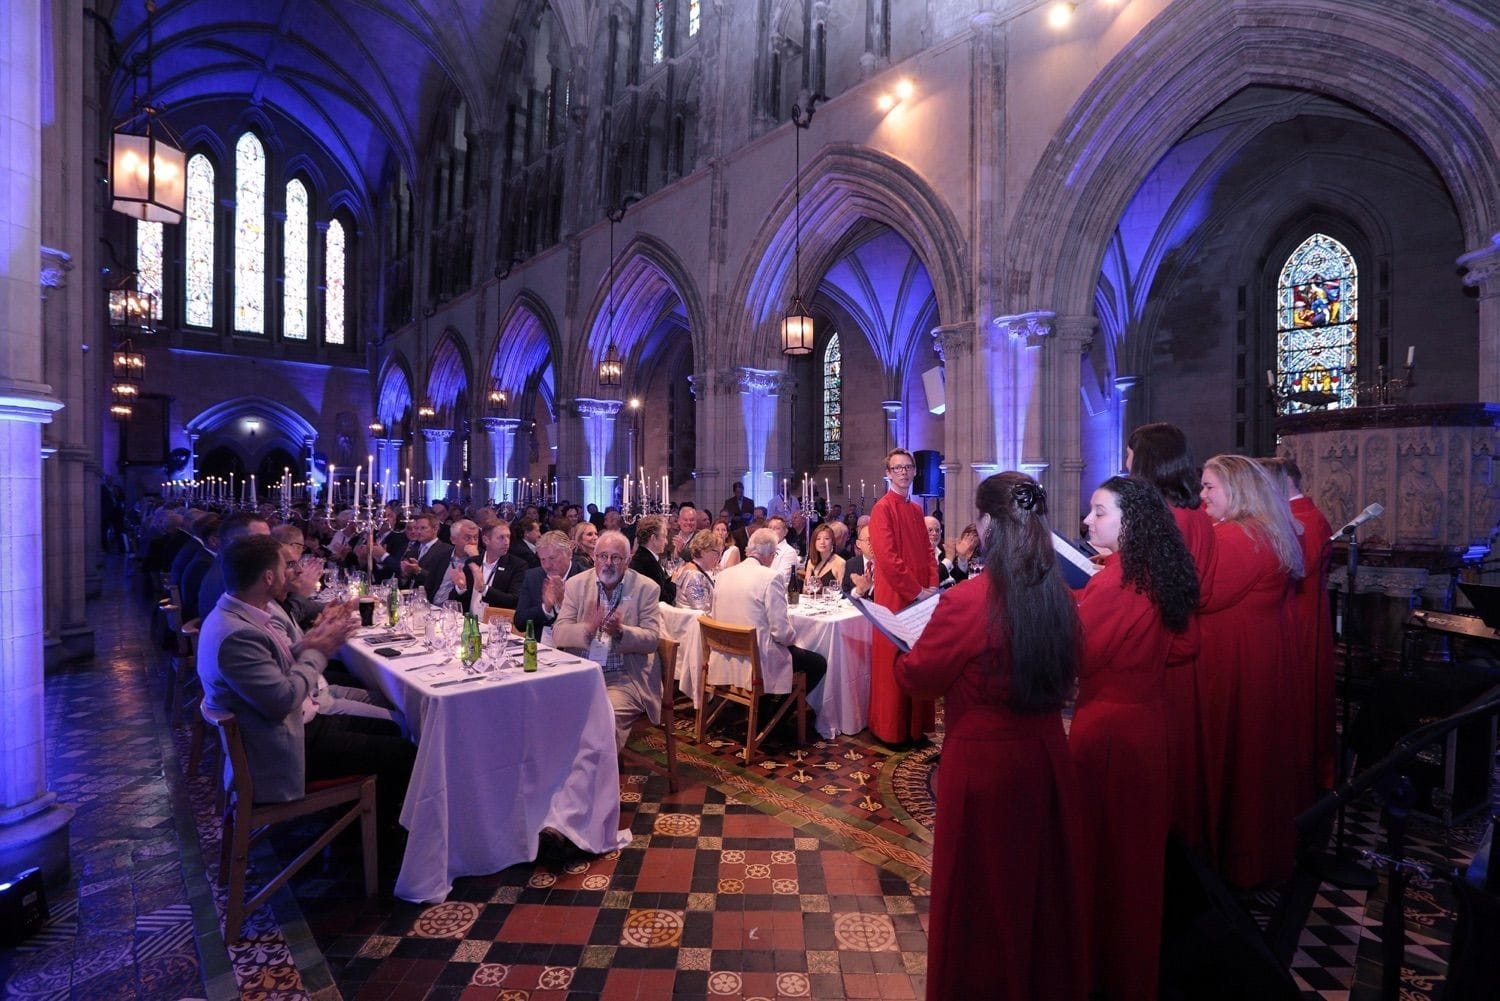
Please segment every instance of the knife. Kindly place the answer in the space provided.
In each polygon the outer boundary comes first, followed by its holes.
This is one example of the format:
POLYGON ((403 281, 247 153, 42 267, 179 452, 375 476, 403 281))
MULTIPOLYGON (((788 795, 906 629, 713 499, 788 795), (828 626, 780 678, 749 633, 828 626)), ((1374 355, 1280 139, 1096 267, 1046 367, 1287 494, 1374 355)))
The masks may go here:
POLYGON ((472 682, 484 681, 489 676, 483 675, 472 676, 456 679, 447 680, 435 683, 431 687, 436 688, 440 688, 472 682))

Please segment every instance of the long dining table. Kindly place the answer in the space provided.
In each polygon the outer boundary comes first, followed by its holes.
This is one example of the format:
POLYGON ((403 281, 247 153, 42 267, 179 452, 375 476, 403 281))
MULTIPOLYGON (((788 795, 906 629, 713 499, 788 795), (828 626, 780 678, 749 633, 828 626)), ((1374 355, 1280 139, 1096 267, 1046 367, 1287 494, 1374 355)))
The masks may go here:
MULTIPOLYGON (((787 611, 796 646, 824 655, 829 668, 822 682, 808 696, 809 705, 817 715, 816 730, 826 738, 859 732, 867 727, 870 686, 871 630, 868 620, 846 602, 816 603, 802 602, 787 611)), ((678 688, 690 697, 695 707, 701 702, 704 651, 697 620, 704 612, 661 604, 659 618, 660 634, 679 643, 677 675, 678 688)))
POLYGON ((431 653, 409 644, 393 657, 375 653, 376 649, 397 649, 368 638, 355 638, 342 647, 342 660, 357 677, 403 712, 418 749, 400 820, 410 834, 395 887, 396 897, 413 902, 439 902, 449 896, 454 878, 491 873, 536 858, 541 830, 550 827, 590 853, 602 854, 626 845, 631 835, 620 828, 619 779, 612 712, 599 666, 550 647, 539 650, 539 671, 527 674, 516 668, 483 674, 469 673, 452 653, 431 653))

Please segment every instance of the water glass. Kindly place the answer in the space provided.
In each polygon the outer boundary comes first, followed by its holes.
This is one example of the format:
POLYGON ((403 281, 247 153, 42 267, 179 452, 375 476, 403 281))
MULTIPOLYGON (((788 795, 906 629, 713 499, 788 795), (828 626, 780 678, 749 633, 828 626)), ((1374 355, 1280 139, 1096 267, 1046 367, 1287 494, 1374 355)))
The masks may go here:
POLYGON ((805 597, 814 605, 818 604, 823 588, 823 583, 820 577, 810 573, 805 580, 803 591, 805 597))

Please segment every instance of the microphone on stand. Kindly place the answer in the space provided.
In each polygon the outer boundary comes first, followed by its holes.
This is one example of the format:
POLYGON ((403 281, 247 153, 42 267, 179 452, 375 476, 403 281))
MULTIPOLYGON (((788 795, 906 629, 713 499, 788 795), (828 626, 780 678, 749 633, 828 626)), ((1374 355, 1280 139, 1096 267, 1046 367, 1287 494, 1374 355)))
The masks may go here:
POLYGON ((1331 543, 1353 535, 1358 528, 1371 519, 1381 516, 1384 512, 1383 506, 1379 502, 1371 504, 1330 538, 1331 543))

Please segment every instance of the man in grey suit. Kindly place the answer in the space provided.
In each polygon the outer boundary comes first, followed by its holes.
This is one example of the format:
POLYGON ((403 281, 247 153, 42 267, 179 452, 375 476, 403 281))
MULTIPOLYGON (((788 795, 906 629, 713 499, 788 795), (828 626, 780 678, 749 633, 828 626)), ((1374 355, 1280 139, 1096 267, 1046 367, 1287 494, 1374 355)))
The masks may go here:
POLYGON ((303 797, 308 780, 374 772, 377 776, 378 811, 383 825, 395 824, 414 757, 414 748, 389 721, 320 715, 312 697, 329 658, 358 627, 347 607, 331 609, 294 644, 287 633, 273 626, 269 603, 286 595, 288 562, 279 542, 267 536, 251 535, 228 544, 220 558, 227 589, 204 620, 200 636, 197 666, 208 706, 236 714, 258 802, 285 802, 303 797))
POLYGON ((614 712, 617 750, 623 751, 634 722, 644 714, 654 723, 660 722, 661 680, 652 659, 659 642, 658 609, 661 591, 654 582, 627 568, 631 545, 621 532, 606 532, 598 537, 594 550, 594 567, 566 580, 561 608, 551 629, 555 646, 574 651, 601 666, 614 712))

